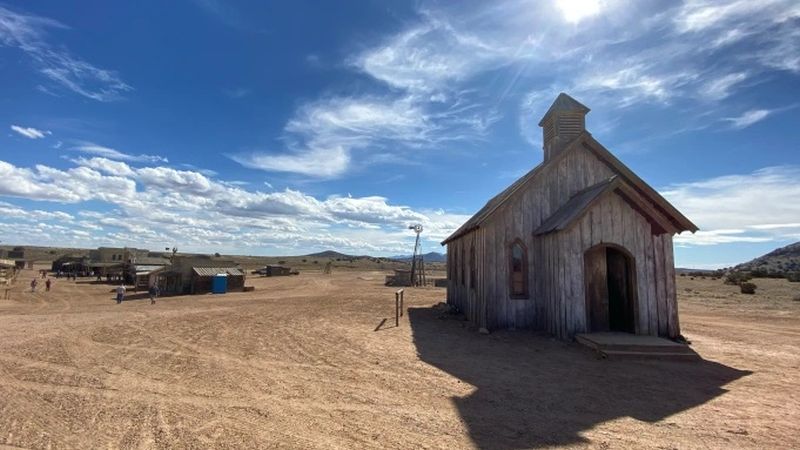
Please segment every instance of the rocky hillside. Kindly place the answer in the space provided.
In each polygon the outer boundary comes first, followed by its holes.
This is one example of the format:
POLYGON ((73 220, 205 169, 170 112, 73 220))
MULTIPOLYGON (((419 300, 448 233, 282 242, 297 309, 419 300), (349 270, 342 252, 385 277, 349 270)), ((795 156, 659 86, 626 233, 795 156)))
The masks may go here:
POLYGON ((735 267, 734 270, 741 271, 760 272, 768 274, 784 274, 794 272, 800 272, 800 241, 781 248, 779 248, 767 254, 735 267))

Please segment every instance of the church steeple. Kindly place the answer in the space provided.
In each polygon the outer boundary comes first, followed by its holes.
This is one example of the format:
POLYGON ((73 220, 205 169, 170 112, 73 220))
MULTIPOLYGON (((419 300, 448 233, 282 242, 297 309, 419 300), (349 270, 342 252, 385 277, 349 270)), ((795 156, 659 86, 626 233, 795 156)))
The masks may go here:
POLYGON ((543 139, 544 157, 545 161, 557 154, 566 144, 579 135, 585 130, 585 115, 591 110, 573 98, 562 92, 558 96, 540 121, 538 125, 543 128, 543 139))

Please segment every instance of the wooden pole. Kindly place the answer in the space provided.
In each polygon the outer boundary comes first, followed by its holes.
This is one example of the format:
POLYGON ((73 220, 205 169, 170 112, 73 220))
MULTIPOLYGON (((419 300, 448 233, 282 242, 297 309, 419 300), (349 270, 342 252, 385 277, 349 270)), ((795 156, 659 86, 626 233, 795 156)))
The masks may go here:
POLYGON ((399 304, 400 300, 400 296, 399 291, 397 291, 395 297, 395 317, 396 327, 399 327, 399 314, 400 308, 399 304))
POLYGON ((401 289, 399 292, 400 296, 400 316, 403 316, 404 312, 404 290, 401 289))

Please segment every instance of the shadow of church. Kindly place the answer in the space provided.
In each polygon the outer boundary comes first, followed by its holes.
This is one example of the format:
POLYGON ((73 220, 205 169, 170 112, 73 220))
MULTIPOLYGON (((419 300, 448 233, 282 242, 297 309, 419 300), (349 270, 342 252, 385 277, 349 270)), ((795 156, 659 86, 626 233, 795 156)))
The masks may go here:
POLYGON ((727 392, 723 386, 751 373, 710 361, 622 360, 600 360, 593 353, 577 344, 562 342, 529 332, 500 332, 485 336, 464 327, 463 320, 438 320, 439 312, 431 308, 410 308, 408 312, 415 345, 422 360, 474 386, 477 390, 469 396, 452 398, 475 443, 479 448, 510 449, 586 443, 580 433, 607 421, 625 417, 653 423, 672 415, 703 404, 727 392))

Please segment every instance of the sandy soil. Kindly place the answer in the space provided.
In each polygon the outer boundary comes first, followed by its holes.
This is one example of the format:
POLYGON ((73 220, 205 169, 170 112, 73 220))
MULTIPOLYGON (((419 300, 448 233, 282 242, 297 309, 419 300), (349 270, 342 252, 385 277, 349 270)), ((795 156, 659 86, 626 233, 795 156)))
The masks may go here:
POLYGON ((0 443, 18 447, 52 448, 525 448, 557 445, 600 448, 800 448, 800 303, 790 299, 800 292, 800 285, 777 280, 755 280, 760 287, 756 296, 744 296, 719 281, 679 278, 682 330, 705 360, 697 362, 600 360, 581 346, 522 331, 480 335, 459 319, 441 316, 431 305, 445 298, 444 289, 408 289, 401 326, 394 328, 392 288, 383 287, 381 272, 337 272, 330 276, 309 273, 287 278, 249 278, 255 292, 166 298, 153 305, 141 293, 116 306, 108 285, 56 280, 52 292, 23 292, 34 272, 23 274, 7 300, 0 300, 0 443))

